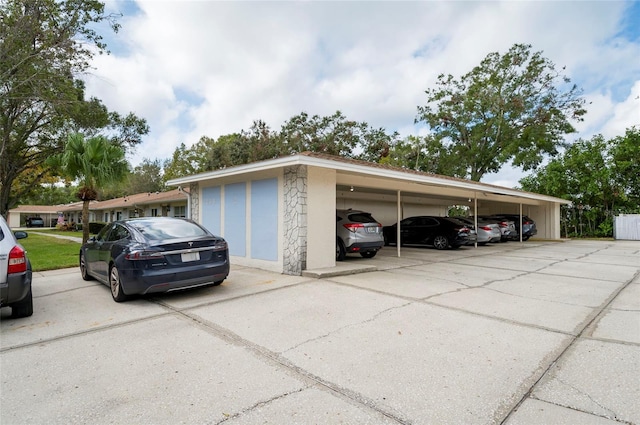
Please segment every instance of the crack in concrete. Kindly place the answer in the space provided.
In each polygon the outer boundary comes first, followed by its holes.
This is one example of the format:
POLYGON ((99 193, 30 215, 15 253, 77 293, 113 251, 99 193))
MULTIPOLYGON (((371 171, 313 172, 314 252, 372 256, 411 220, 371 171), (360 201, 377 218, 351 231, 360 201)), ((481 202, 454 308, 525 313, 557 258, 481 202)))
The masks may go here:
POLYGON ((176 315, 180 316, 208 332, 226 341, 235 345, 249 350, 263 359, 268 360, 280 366, 300 379, 304 382, 309 383, 316 387, 348 399, 357 404, 384 416, 396 422, 401 425, 410 425, 411 421, 400 412, 386 410, 378 406, 375 400, 370 399, 361 394, 347 388, 344 388, 334 383, 324 379, 296 365, 286 358, 281 355, 242 337, 234 332, 228 329, 208 321, 194 313, 189 312, 169 306, 163 305, 165 307, 174 311, 176 315))
POLYGON ((254 410, 268 405, 275 401, 285 398, 293 394, 299 393, 308 389, 309 387, 305 386, 297 390, 292 391, 283 393, 275 396, 267 400, 260 401, 249 407, 233 414, 229 414, 221 420, 216 422, 209 422, 216 425, 221 424, 229 420, 234 419, 251 412, 254 410))
MULTIPOLYGON (((532 396, 531 399, 539 401, 548 404, 567 409, 571 410, 585 414, 598 418, 602 418, 602 416, 597 415, 591 412, 584 411, 571 406, 569 406, 558 403, 548 400, 542 399, 532 396)), ((630 425, 636 425, 632 422, 626 421, 619 418, 612 419, 623 424, 630 425)), ((613 418, 606 418, 611 419, 613 418)))
POLYGON ((606 412, 608 416, 604 416, 610 419, 614 419, 618 420, 618 418, 614 411, 606 407, 602 404, 596 400, 589 394, 581 390, 575 386, 555 376, 556 381, 568 388, 569 388, 579 395, 585 397, 601 409, 606 412))
POLYGON ((318 336, 307 340, 286 349, 282 351, 283 354, 298 348, 310 342, 316 341, 327 337, 331 335, 342 331, 342 330, 362 325, 368 323, 372 322, 390 311, 399 309, 415 303, 416 302, 409 302, 404 304, 387 308, 387 309, 379 311, 369 318, 361 321, 348 324, 340 327, 323 335, 318 336))

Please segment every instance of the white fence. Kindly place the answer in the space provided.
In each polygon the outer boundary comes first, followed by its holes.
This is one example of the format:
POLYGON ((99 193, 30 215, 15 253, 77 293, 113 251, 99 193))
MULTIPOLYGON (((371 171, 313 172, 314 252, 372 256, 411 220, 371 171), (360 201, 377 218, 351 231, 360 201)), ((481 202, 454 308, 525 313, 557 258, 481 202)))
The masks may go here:
POLYGON ((614 239, 627 240, 640 240, 640 214, 624 214, 619 216, 614 216, 613 231, 614 239))

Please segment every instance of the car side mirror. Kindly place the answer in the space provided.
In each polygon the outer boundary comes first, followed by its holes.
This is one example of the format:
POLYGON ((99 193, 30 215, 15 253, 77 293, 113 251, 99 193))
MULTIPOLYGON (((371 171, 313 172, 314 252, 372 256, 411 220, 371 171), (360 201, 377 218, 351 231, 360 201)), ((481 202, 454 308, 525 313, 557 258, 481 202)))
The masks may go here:
POLYGON ((16 231, 15 230, 14 235, 16 238, 17 239, 23 239, 28 237, 28 233, 24 231, 16 231))

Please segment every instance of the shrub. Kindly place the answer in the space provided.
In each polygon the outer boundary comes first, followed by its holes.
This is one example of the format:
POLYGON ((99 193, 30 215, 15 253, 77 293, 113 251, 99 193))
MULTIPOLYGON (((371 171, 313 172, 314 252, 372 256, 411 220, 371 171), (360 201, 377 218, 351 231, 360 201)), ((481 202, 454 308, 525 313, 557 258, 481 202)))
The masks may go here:
POLYGON ((100 232, 100 230, 108 223, 102 222, 89 222, 89 232, 92 234, 96 234, 100 232))

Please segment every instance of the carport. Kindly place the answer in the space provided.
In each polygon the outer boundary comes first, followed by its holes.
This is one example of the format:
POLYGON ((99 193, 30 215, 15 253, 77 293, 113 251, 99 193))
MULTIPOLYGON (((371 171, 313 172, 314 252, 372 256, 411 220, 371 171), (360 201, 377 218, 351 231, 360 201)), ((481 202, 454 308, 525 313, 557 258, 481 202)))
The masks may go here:
MULTIPOLYGON (((188 216, 207 227, 214 233, 225 237, 229 243, 231 259, 235 263, 299 276, 303 270, 331 267, 335 266, 335 209, 350 208, 369 211, 385 226, 412 215, 446 215, 450 205, 467 205, 474 214, 510 213, 530 216, 536 221, 539 239, 560 239, 560 205, 568 202, 558 198, 481 183, 315 153, 302 153, 297 155, 258 162, 171 180, 167 184, 191 189, 188 216)), ((402 255, 398 246, 396 255, 402 255)))

